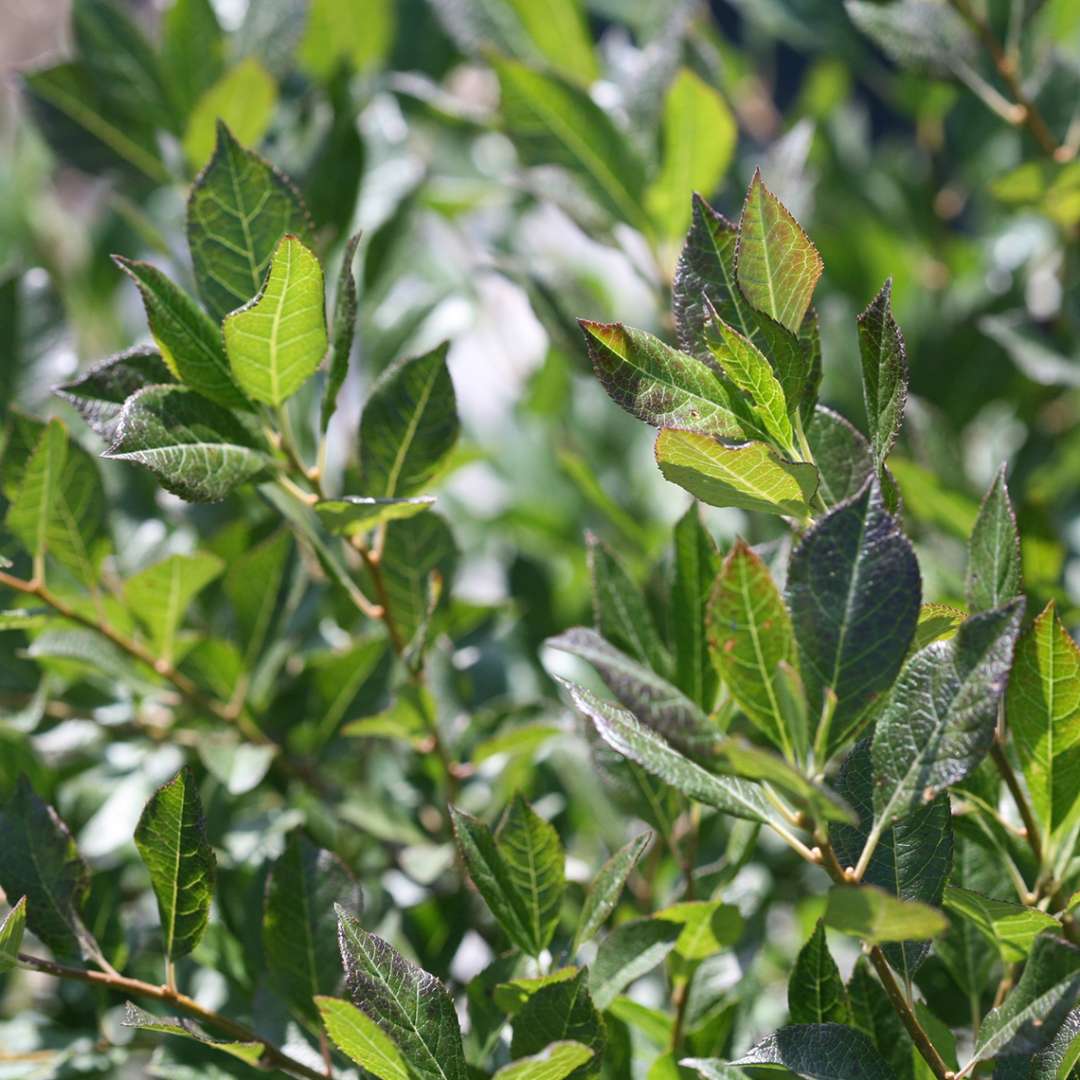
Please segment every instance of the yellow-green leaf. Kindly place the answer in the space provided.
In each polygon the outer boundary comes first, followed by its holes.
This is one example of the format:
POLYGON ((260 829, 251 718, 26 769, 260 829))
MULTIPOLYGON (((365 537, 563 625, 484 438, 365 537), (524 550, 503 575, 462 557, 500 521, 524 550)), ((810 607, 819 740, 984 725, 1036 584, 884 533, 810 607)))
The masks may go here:
POLYGON ((183 140, 185 154, 191 166, 196 169, 205 165, 214 149, 217 123, 220 119, 227 124, 241 143, 254 145, 258 143, 269 126, 277 99, 277 85, 272 77, 257 59, 249 56, 224 74, 200 96, 188 121, 183 140))

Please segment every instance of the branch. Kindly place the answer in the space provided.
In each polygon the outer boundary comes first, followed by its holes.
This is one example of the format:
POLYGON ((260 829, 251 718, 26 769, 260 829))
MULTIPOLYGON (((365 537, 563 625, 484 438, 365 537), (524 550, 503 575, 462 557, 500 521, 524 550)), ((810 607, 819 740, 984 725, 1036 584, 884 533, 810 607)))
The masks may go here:
POLYGON ((1038 824, 1028 800, 1000 742, 996 738, 991 747, 991 757, 1005 782, 1024 822, 1026 838, 1039 867, 1043 866, 1043 853, 1038 824))
POLYGON ((305 1080, 324 1080, 332 1074, 317 1071, 292 1058, 253 1029, 205 1008, 192 998, 163 986, 119 975, 71 967, 19 952, 18 961, 22 965, 58 978, 69 979, 103 987, 111 991, 169 1003, 236 1041, 259 1043, 264 1047, 262 1063, 305 1080))

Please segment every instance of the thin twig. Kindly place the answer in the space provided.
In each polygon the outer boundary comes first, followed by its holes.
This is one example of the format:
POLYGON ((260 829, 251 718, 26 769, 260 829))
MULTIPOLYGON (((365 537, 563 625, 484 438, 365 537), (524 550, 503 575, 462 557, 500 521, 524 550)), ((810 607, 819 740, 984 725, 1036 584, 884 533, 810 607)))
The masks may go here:
POLYGON ((996 739, 991 746, 991 756, 1013 798, 1024 824, 1027 841, 1039 867, 1043 866, 1043 852, 1038 824, 1028 800, 1001 744, 996 739))

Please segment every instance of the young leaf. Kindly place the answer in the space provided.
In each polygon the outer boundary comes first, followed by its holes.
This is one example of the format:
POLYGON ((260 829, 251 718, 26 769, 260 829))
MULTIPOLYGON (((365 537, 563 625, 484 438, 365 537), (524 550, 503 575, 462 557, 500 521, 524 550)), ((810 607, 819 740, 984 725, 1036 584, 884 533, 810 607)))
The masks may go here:
POLYGON ((612 549, 592 533, 586 533, 587 557, 591 583, 594 623, 603 637, 659 673, 665 674, 670 670, 671 662, 644 596, 612 549))
POLYGON ((338 394, 346 379, 355 332, 358 306, 357 284, 353 269, 355 256, 362 234, 358 231, 348 241, 345 247, 336 290, 330 342, 330 359, 320 411, 320 429, 325 435, 331 418, 336 410, 338 394))
POLYGON ((944 906, 948 910, 956 913, 976 927, 998 950, 1005 963, 1021 963, 1027 958, 1038 935, 1049 929, 1060 931, 1062 926, 1054 917, 1035 908, 994 899, 969 890, 949 885, 944 892, 944 906))
POLYGON ((864 396, 870 440, 876 465, 880 468, 890 452, 902 425, 908 387, 908 368, 903 336, 892 315, 891 304, 892 281, 888 279, 879 293, 857 319, 864 396))
POLYGON ((248 56, 224 73, 202 93, 189 117, 182 142, 184 153, 192 169, 202 169, 214 151, 217 123, 226 123, 241 143, 255 145, 261 140, 271 122, 278 96, 277 85, 268 71, 254 56, 248 56))
POLYGON ((337 988, 341 978, 340 959, 336 943, 334 903, 338 903, 359 914, 362 898, 355 879, 337 856, 314 845, 297 829, 289 834, 283 854, 274 862, 267 882, 262 927, 262 938, 267 967, 275 984, 289 1005, 311 1023, 318 1024, 318 1012, 313 999, 337 988))
POLYGON ((353 915, 336 904, 339 926, 339 943, 349 991, 354 1003, 395 1043, 415 1080, 468 1080, 459 1025, 452 1000, 439 980, 405 959, 386 942, 362 929, 353 915))
POLYGON ((668 89, 663 108, 662 131, 663 150, 659 173, 646 193, 646 205, 660 235, 665 238, 678 239, 690 224, 691 208, 687 200, 687 191, 711 192, 717 187, 729 166, 737 138, 737 128, 734 116, 721 95, 688 68, 681 68, 668 89))
POLYGON ((759 171, 755 171, 740 216, 736 263, 738 285, 752 306, 768 315, 794 334, 798 334, 823 267, 820 255, 797 221, 764 184, 759 171))
POLYGON ((557 76, 543 74, 517 62, 492 56, 490 59, 500 82, 502 115, 509 134, 526 164, 565 167, 584 183, 591 195, 618 221, 648 231, 642 203, 645 180, 643 166, 626 139, 585 91, 557 76))
POLYGON ((159 909, 166 957, 173 961, 188 955, 201 939, 207 923, 216 875, 216 858, 207 838, 201 802, 194 773, 187 767, 157 791, 145 806, 134 834, 135 845, 148 870, 159 909))
POLYGON ((552 1043, 541 1052, 521 1059, 504 1066, 495 1073, 494 1080, 563 1080, 589 1063, 594 1056, 594 1049, 581 1043, 565 1040, 552 1043))
POLYGON ((298 193, 288 180, 256 154, 243 148, 220 121, 213 155, 194 183, 188 203, 187 232, 198 290, 212 317, 218 321, 260 292, 275 248, 286 233, 304 238, 308 231, 308 216, 298 193))
POLYGON ((819 473, 819 493, 829 510, 858 494, 874 474, 875 462, 869 443, 844 417, 823 406, 817 406, 805 432, 819 473))
POLYGON ((732 447, 709 435, 666 427, 658 435, 655 446, 655 455, 663 476, 710 505, 791 516, 803 520, 810 514, 809 504, 817 487, 817 472, 812 464, 786 462, 763 442, 752 442, 732 447))
POLYGON ((54 392, 73 406, 92 430, 108 442, 114 440, 117 422, 125 402, 135 392, 147 386, 169 384, 176 381, 157 348, 138 346, 107 359, 96 365, 77 379, 56 387, 54 392))
POLYGON ((621 924, 609 933, 600 944, 595 960, 589 970, 589 991, 597 1008, 603 1012, 627 986, 659 965, 673 949, 682 932, 682 926, 676 922, 655 918, 643 918, 621 924))
MULTIPOLYGON (((948 794, 943 793, 934 800, 918 805, 882 833, 861 880, 866 884, 876 886, 904 901, 918 901, 939 908, 953 861, 954 841, 948 794)), ((860 823, 856 826, 837 824, 830 829, 830 839, 838 859, 843 866, 856 866, 869 836, 873 819, 873 773, 869 740, 867 736, 851 749, 838 778, 837 791, 857 813, 860 823)), ((896 970, 908 977, 912 976, 930 952, 930 946, 921 940, 885 945, 886 958, 896 970)))
POLYGON ((621 895, 627 878, 653 839, 653 834, 647 831, 637 836, 607 860, 593 880, 585 897, 571 949, 571 954, 594 936, 614 909, 621 895))
POLYGON ((26 925, 47 947, 59 956, 78 956, 88 948, 89 935, 79 916, 90 887, 90 871, 78 852, 70 831, 53 809, 36 795, 24 775, 19 779, 12 797, 0 815, 0 886, 8 897, 25 897, 26 925))
POLYGON ((805 751, 797 732, 788 731, 779 697, 780 662, 794 663, 795 645, 790 616, 765 564, 742 539, 737 539, 724 561, 709 600, 708 634, 711 659, 729 692, 754 725, 789 758, 798 750, 805 751))
POLYGON ((1018 982, 1003 1003, 989 1013, 980 1027, 974 1050, 974 1060, 1015 1054, 1036 1054, 1050 1044, 1080 995, 1080 948, 1048 931, 1037 938, 1018 982))
POLYGON ((178 1036, 191 1040, 240 1060, 251 1066, 259 1065, 266 1047, 260 1042, 219 1041, 211 1038, 189 1019, 161 1017, 148 1013, 128 1001, 122 1022, 123 1026, 178 1036))
POLYGON ((1008 602, 1019 593, 1021 585, 1021 564, 1019 535, 1006 484, 1005 469, 1002 465, 982 503, 969 544, 969 558, 965 589, 969 609, 974 612, 996 608, 1008 602))
POLYGON ((1023 610, 1022 597, 1003 607, 968 618, 954 639, 930 645, 909 660, 876 722, 872 748, 875 783, 874 795, 875 823, 887 825, 936 796, 940 791, 969 775, 988 752, 993 738, 998 706, 1005 688, 1023 610))
POLYGON ((658 735, 642 725, 629 711, 600 700, 587 690, 563 680, 576 709, 592 722, 601 738, 614 750, 689 797, 736 817, 767 823, 771 817, 771 810, 758 785, 730 777, 716 776, 677 751, 658 735))
POLYGON ((67 432, 62 421, 53 419, 45 427, 23 473, 18 493, 8 510, 5 524, 35 559, 35 573, 40 573, 49 540, 50 522, 53 517, 68 450, 67 432))
POLYGON ((871 943, 898 942, 932 938, 948 928, 948 918, 939 910, 921 902, 902 900, 875 886, 834 886, 829 892, 824 921, 827 926, 871 943))
POLYGON ((545 641, 546 646, 577 656, 593 665, 616 698, 646 725, 661 734, 676 747, 689 754, 710 755, 718 734, 707 716, 691 701, 664 679, 615 648, 593 630, 577 627, 545 641))
POLYGON ((688 961, 701 961, 734 944, 741 938, 745 927, 744 921, 737 907, 717 900, 685 901, 668 906, 656 912, 653 918, 673 923, 681 927, 674 946, 676 954, 688 961))
POLYGON ((212 502, 221 500, 241 484, 261 478, 273 464, 265 448, 231 413, 184 387, 154 386, 139 391, 126 402, 118 423, 116 441, 102 456, 142 464, 155 474, 166 489, 189 501, 212 502))
POLYGON ((275 249, 265 285, 249 303, 228 315, 223 322, 224 341, 233 378, 250 398, 276 407, 280 406, 302 386, 318 367, 327 349, 323 273, 317 257, 295 236, 286 234, 275 249))
MULTIPOLYGON (((894 518, 886 512, 879 485, 873 480, 855 497, 836 507, 806 532, 790 558, 786 593, 800 655, 800 668, 807 691, 811 717, 820 716, 828 689, 836 693, 837 703, 826 738, 828 757, 856 733, 869 704, 891 685, 902 664, 915 629, 920 605, 921 581, 914 551, 894 518)), ((826 733, 818 731, 818 743, 826 733)))
POLYGON ((0 975, 15 968, 18 961, 18 955, 26 924, 26 898, 24 895, 9 911, 0 925, 0 975))
POLYGON ((347 1001, 325 996, 319 996, 314 999, 327 1033, 339 1050, 369 1073, 383 1080, 413 1080, 405 1059, 393 1041, 374 1020, 347 1001))
POLYGON ((712 585, 720 569, 721 562, 714 540, 702 522, 698 506, 693 503, 674 527, 674 571, 671 594, 671 608, 679 614, 672 620, 676 685, 703 709, 709 712, 715 704, 718 683, 717 672, 710 660, 706 629, 707 608, 712 585))
POLYGON ((837 1023, 799 1024, 787 1026, 762 1040, 731 1064, 739 1066, 780 1066, 810 1080, 893 1080, 891 1071, 867 1036, 856 1029, 837 1023))
POLYGON ((819 919, 811 936, 799 952, 788 983, 789 1022, 795 1024, 850 1023, 850 1010, 846 990, 838 969, 828 949, 823 921, 819 919))
POLYGON ((955 636, 968 614, 965 610, 940 603, 928 603, 921 606, 916 630, 909 653, 913 654, 933 642, 948 640, 955 636))
POLYGON ((597 377, 615 403, 636 417, 655 427, 675 426, 702 433, 740 440, 764 432, 745 432, 732 388, 705 361, 673 349, 652 335, 619 323, 607 324, 580 320, 590 360, 597 377))
POLYGON ((530 956, 538 956, 548 945, 557 925, 562 895, 565 887, 563 849, 554 828, 539 817, 519 795, 511 802, 495 835, 482 822, 452 807, 455 833, 472 880, 512 942, 530 956))
POLYGON ((410 496, 426 487, 436 475, 457 441, 459 426, 454 388, 446 363, 447 347, 445 343, 421 356, 402 360, 390 366, 375 383, 363 412, 360 428, 360 488, 368 495, 383 498, 401 498, 410 496))
POLYGON ((1080 649, 1062 625, 1052 600, 1019 640, 1006 694, 1006 717, 1036 817, 1049 834, 1061 834, 1068 830, 1080 814, 1080 649))
POLYGON ((314 508, 320 520, 330 533, 351 537, 362 536, 380 524, 411 517, 432 507, 436 501, 434 497, 426 496, 387 499, 357 496, 344 496, 340 499, 325 500, 315 504, 314 508))
MULTIPOLYGON (((532 995, 514 1018, 510 1055, 515 1058, 541 1053, 552 1042, 570 1040, 581 1043, 593 1050, 597 1062, 602 1059, 606 1042, 604 1023, 593 1004, 587 985, 588 973, 582 968, 572 979, 559 981, 546 985, 532 995)), ((589 1074, 590 1068, 586 1064, 570 1076, 581 1077, 589 1074)))
POLYGON ((228 408, 245 407, 246 399, 234 381, 220 330, 193 300, 163 273, 151 264, 113 256, 115 262, 135 283, 142 298, 150 330, 165 362, 176 379, 211 401, 228 408))
POLYGON ((195 596, 222 573, 224 566, 222 560, 205 551, 189 555, 173 555, 139 572, 125 583, 124 594, 129 608, 147 628, 156 654, 171 661, 174 652, 176 632, 195 596))

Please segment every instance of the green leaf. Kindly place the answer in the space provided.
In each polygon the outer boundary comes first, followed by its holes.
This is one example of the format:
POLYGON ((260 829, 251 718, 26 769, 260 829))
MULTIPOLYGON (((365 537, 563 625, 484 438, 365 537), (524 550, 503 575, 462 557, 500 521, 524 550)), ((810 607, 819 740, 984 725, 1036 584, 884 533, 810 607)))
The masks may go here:
POLYGON ((26 897, 22 896, 11 909, 0 924, 0 974, 13 970, 18 962, 18 956, 26 924, 26 897))
POLYGON ((631 150, 627 139, 584 91, 558 76, 543 74, 513 60, 490 57, 500 83, 502 116, 509 134, 526 165, 557 165, 569 169, 616 222, 625 222, 643 231, 648 231, 642 204, 645 181, 643 164, 631 150))
POLYGON ((156 792, 145 806, 134 833, 135 845, 148 870, 159 909, 166 957, 173 962, 191 953, 203 935, 207 924, 216 876, 216 858, 207 838, 202 806, 193 772, 187 767, 156 792))
POLYGON ((151 332, 165 362, 177 380, 220 405, 228 407, 246 407, 246 399, 234 383, 220 330, 193 300, 164 274, 151 264, 113 256, 114 261, 135 283, 141 296, 151 332))
POLYGON ((875 464, 871 449, 865 438, 842 416, 823 406, 817 406, 805 432, 819 473, 818 492, 827 508, 831 509, 858 494, 874 474, 875 464))
POLYGON ((722 96, 689 68, 681 68, 669 87, 664 103, 661 133, 663 148, 659 173, 646 192, 646 205, 659 234, 665 238, 679 239, 690 223, 692 209, 687 193, 694 191, 710 192, 716 189, 730 164, 737 139, 737 128, 734 116, 722 96))
POLYGON ((1006 702, 1007 722, 1027 786, 1033 810, 1039 822, 1051 835, 1065 834, 1080 815, 1080 649, 1062 625, 1052 600, 1019 640, 1009 680, 1006 702))
POLYGON ((139 572, 125 583, 124 595, 130 609, 148 629, 155 654, 171 662, 174 654, 176 633, 189 606, 197 594, 222 573, 225 564, 217 557, 204 551, 190 555, 173 555, 139 572))
POLYGON ((364 409, 360 427, 360 488, 368 494, 381 498, 399 498, 411 496, 430 484, 446 461, 458 438, 459 426, 454 388, 446 363, 447 347, 446 342, 423 356, 404 359, 390 366, 375 383, 364 409))
POLYGON ((587 558, 592 590, 593 617, 598 630, 604 638, 662 675, 670 671, 671 662, 645 598, 614 551, 594 534, 586 533, 587 558))
POLYGON ((737 907, 717 900, 682 901, 668 906, 654 913, 653 919, 671 922, 681 927, 674 949, 681 958, 691 962, 704 960, 739 941, 745 929, 744 921, 737 907))
POLYGON ((845 8, 854 25, 880 47, 890 59, 906 68, 923 69, 938 74, 953 75, 959 62, 976 63, 980 43, 972 28, 961 14, 949 5, 920 3, 915 0, 902 0, 884 7, 869 0, 845 0, 845 8))
POLYGON ((330 360, 320 410, 320 430, 325 434, 337 406, 338 395, 346 379, 355 332, 358 307, 358 296, 356 279, 353 270, 355 256, 362 234, 358 231, 346 243, 338 278, 330 338, 330 360))
POLYGON ((252 399, 277 407, 298 391, 319 366, 327 349, 323 272, 317 257, 294 236, 288 233, 275 248, 265 285, 254 299, 225 318, 223 328, 226 351, 234 380, 252 399))
POLYGON ((891 685, 903 662, 917 622, 922 585, 915 553, 896 521, 885 509, 880 488, 874 480, 853 498, 831 510, 805 533, 791 557, 786 591, 800 657, 800 670, 806 687, 811 718, 821 715, 827 691, 834 691, 838 700, 828 731, 818 730, 815 742, 827 745, 827 758, 856 734, 870 704, 891 685))
POLYGON ((765 823, 770 821, 771 811, 758 785, 730 777, 716 776, 677 751, 660 736, 644 726, 627 710, 600 700, 584 688, 562 680, 577 710, 594 725, 598 734, 613 750, 639 765, 645 770, 689 797, 733 816, 765 823))
POLYGON ((5 524, 35 559, 35 574, 41 573, 50 533, 50 523, 54 516, 62 474, 66 461, 68 445, 66 428, 61 421, 54 419, 46 425, 23 473, 18 493, 8 510, 5 524))
POLYGON ((544 642, 547 646, 576 656, 592 664, 616 698, 644 724, 661 734, 676 747, 689 754, 710 755, 718 734, 707 716, 688 698, 664 679, 613 647, 595 631, 578 626, 544 642))
POLYGON ((741 212, 736 260, 737 281, 744 295, 753 307, 769 316, 794 334, 798 334, 823 267, 820 255, 797 221, 764 184, 759 171, 755 172, 741 212))
POLYGON ((314 1025, 318 1023, 319 1011, 315 1003, 315 997, 335 991, 341 980, 340 955, 337 948, 335 902, 359 914, 362 903, 360 889, 352 875, 337 856, 314 845, 297 829, 288 835, 283 853, 273 864, 267 881, 262 926, 262 939, 267 968, 279 992, 297 1013, 314 1025))
POLYGON ((929 645, 909 660, 876 722, 872 748, 875 783, 874 797, 875 823, 886 825, 935 797, 940 791, 970 774, 988 752, 993 739, 998 706, 1004 690, 1023 611, 1022 598, 1001 608, 969 617, 953 640, 929 645))
MULTIPOLYGON (((606 1042, 604 1024, 594 1005, 587 987, 588 973, 582 968, 572 979, 549 983, 533 994, 514 1018, 510 1055, 515 1058, 541 1053, 550 1043, 569 1040, 579 1042, 593 1050, 596 1062, 602 1059, 606 1042)), ((583 1077, 590 1073, 590 1065, 584 1065, 570 1076, 583 1077)))
POLYGON ((363 930, 352 914, 336 905, 339 924, 339 940, 348 989, 354 1003, 393 1040, 410 1070, 410 1080, 468 1080, 458 1020, 452 1000, 439 980, 404 958, 382 939, 363 930))
POLYGON ((1060 933, 1061 926, 1056 918, 1038 909, 994 899, 969 890, 949 885, 944 891, 944 906, 971 923, 998 949, 1005 963, 1020 963, 1026 959, 1038 935, 1050 928, 1060 933))
POLYGON ((584 84, 590 84, 597 76, 597 66, 584 7, 580 0, 552 0, 540 5, 527 0, 505 0, 505 5, 514 11, 535 48, 552 68, 561 74, 584 84))
POLYGON ((917 626, 910 650, 913 653, 936 641, 948 640, 955 636, 968 613, 962 609, 939 603, 928 603, 921 606, 917 626))
POLYGON ((578 320, 584 333, 589 357, 596 375, 615 403, 636 417, 655 427, 679 427, 707 434, 736 439, 764 433, 759 431, 746 432, 735 399, 735 393, 713 367, 703 360, 671 348, 649 333, 616 323, 609 324, 578 320))
POLYGON ((698 506, 693 503, 674 527, 674 569, 671 593, 671 607, 679 616, 673 620, 672 632, 675 664, 674 682, 704 710, 711 711, 716 701, 718 682, 717 672, 710 659, 706 629, 707 614, 710 591, 720 569, 721 561, 714 540, 702 521, 698 506))
POLYGON ((893 1080, 891 1071, 866 1035, 854 1028, 835 1023, 789 1025, 760 1041, 742 1056, 731 1063, 740 1066, 782 1067, 808 1080, 893 1080))
POLYGON ((231 413, 185 387, 149 387, 134 394, 125 405, 118 422, 116 440, 103 456, 107 458, 138 463, 151 470, 166 489, 191 502, 213 502, 223 499, 241 484, 263 478, 273 464, 264 447, 231 413))
POLYGON ((1053 1040, 1042 1050, 1031 1056, 1022 1055, 1000 1057, 995 1064, 994 1075, 997 1080, 1068 1080, 1080 1056, 1080 1007, 1073 1009, 1066 1017, 1053 1040))
POLYGON ((965 588, 966 603, 972 612, 990 610, 1008 602, 1020 592, 1021 582, 1020 540, 1014 512, 1010 502, 1003 464, 982 503, 969 544, 969 557, 965 588))
POLYGON ((835 886, 829 891, 824 921, 827 926, 874 944, 929 939, 945 931, 949 925, 947 917, 939 910, 923 902, 903 900, 874 885, 835 886))
POLYGON ((371 1018, 347 1001, 325 996, 319 996, 314 999, 327 1033, 338 1049, 353 1061, 381 1080, 412 1080, 413 1075, 401 1053, 393 1041, 371 1018))
MULTIPOLYGON (((876 886, 905 901, 918 901, 939 908, 953 861, 954 842, 949 797, 944 793, 927 803, 921 803, 882 832, 861 880, 866 884, 876 886)), ((858 826, 835 825, 830 830, 830 840, 843 867, 856 866, 870 833, 873 816, 874 781, 869 736, 859 741, 851 750, 838 777, 836 790, 858 814, 858 826)), ((897 971, 909 979, 929 954, 929 946, 922 942, 906 941, 885 946, 886 958, 897 971)))
POLYGON ((148 1013, 129 1002, 125 1006, 125 1012, 122 1022, 123 1026, 184 1037, 240 1060, 251 1066, 258 1065, 266 1049, 262 1042, 219 1041, 211 1038, 189 1019, 161 1017, 148 1013))
POLYGON ((780 662, 794 663, 795 645, 790 616, 765 564, 740 537, 726 556, 710 597, 708 615, 708 633, 710 656, 728 691, 753 724, 776 746, 790 758, 797 749, 805 750, 805 733, 788 731, 779 696, 780 662))
POLYGON ((557 969, 546 975, 516 978, 496 985, 492 996, 495 1004, 500 1010, 510 1016, 516 1015, 528 1000, 543 987, 558 982, 571 980, 576 977, 580 969, 574 965, 557 969))
POLYGON ((390 521, 411 517, 432 507, 436 500, 430 496, 422 496, 407 498, 376 498, 357 496, 344 496, 339 499, 325 500, 315 504, 314 509, 327 530, 335 535, 362 536, 377 526, 390 521))
POLYGON ((562 1080, 589 1063, 594 1056, 594 1049, 578 1042, 565 1040, 551 1044, 538 1054, 523 1058, 500 1068, 495 1074, 495 1080, 562 1080))
POLYGON ((282 528, 260 543, 246 549, 230 561, 230 565, 223 582, 224 591, 235 613, 238 631, 238 644, 243 647, 245 658, 252 659, 258 654, 267 635, 276 606, 293 540, 287 528, 282 528))
POLYGON ((109 358, 94 366, 77 379, 60 385, 54 391, 76 409, 90 428, 108 442, 112 442, 115 437, 117 423, 124 404, 133 393, 147 386, 173 383, 175 379, 158 350, 147 346, 138 346, 109 358))
POLYGON ((851 1010, 851 1025, 866 1034, 889 1065, 898 1080, 914 1080, 913 1059, 917 1051, 883 987, 874 974, 868 959, 861 955, 857 960, 847 986, 847 992, 851 1010))
POLYGON ((797 956, 788 984, 789 1022, 795 1024, 819 1024, 829 1022, 844 1024, 850 1022, 850 1008, 845 987, 836 964, 828 950, 824 922, 819 919, 812 934, 797 956))
POLYGON ((678 1063, 681 1067, 694 1069, 703 1080, 745 1080, 746 1074, 742 1069, 732 1065, 722 1059, 688 1058, 683 1058, 678 1063))
POLYGON ((1050 1044, 1080 995, 1080 948, 1048 931, 1037 938, 1018 982, 1002 1004, 988 1014, 980 1027, 974 1051, 975 1061, 1005 1055, 1038 1053, 1050 1044))
POLYGON ((224 39, 210 0, 174 0, 162 17, 161 52, 160 62, 165 82, 169 87, 180 117, 188 117, 202 93, 216 82, 223 70, 224 39))
POLYGON ((673 949, 682 932, 682 927, 678 922, 657 918, 643 918, 620 924, 603 939, 589 971, 589 990, 596 1007, 603 1012, 627 986, 659 965, 673 949))
POLYGON ((606 861, 590 885, 585 897, 571 949, 571 954, 595 935, 617 905, 628 877, 652 841, 654 834, 646 831, 633 839, 606 861))
POLYGON ((260 141, 270 124, 277 100, 277 86, 272 77, 257 59, 248 56, 226 72, 201 94, 190 115, 182 143, 189 164, 196 170, 205 165, 215 148, 217 123, 225 123, 240 143, 254 145, 260 141))
POLYGON ((26 897, 26 926, 57 956, 78 956, 87 952, 92 941, 79 915, 90 888, 90 871, 78 852, 70 832, 53 808, 37 797, 24 776, 19 779, 12 797, 0 815, 0 887, 8 897, 26 897))
POLYGON ((876 466, 881 467, 888 455, 902 426, 908 391, 908 368, 903 336, 892 314, 891 305, 892 280, 888 278, 876 297, 857 318, 864 398, 866 407, 869 434, 876 466))
POLYGON ((327 80, 342 66, 341 61, 346 58, 354 70, 363 72, 378 64, 393 45, 395 28, 395 7, 392 0, 368 0, 362 5, 341 5, 332 0, 313 0, 307 5, 304 35, 297 48, 297 63, 317 78, 327 80))
POLYGON ((710 505, 784 515, 805 519, 810 513, 809 505, 817 486, 817 472, 812 464, 785 461, 763 442, 752 442, 737 446, 729 446, 710 435, 666 427, 658 435, 655 446, 655 455, 663 476, 710 505))
POLYGON ((563 850, 555 829, 536 814, 519 795, 511 802, 495 834, 483 823, 456 808, 451 808, 455 833, 471 878, 490 909, 513 943, 529 956, 539 956, 550 942, 558 923, 560 904, 565 887, 563 850))
POLYGON ((297 191, 286 178, 256 154, 241 147, 223 123, 218 122, 216 147, 208 164, 195 181, 188 203, 187 232, 198 290, 213 319, 219 320, 260 293, 273 253, 284 235, 291 234, 303 239, 309 230, 307 214, 297 191))

